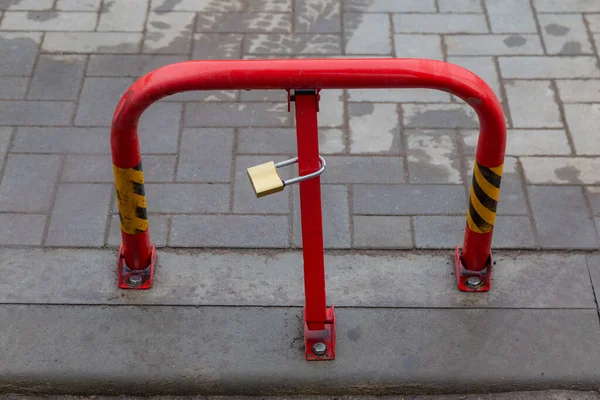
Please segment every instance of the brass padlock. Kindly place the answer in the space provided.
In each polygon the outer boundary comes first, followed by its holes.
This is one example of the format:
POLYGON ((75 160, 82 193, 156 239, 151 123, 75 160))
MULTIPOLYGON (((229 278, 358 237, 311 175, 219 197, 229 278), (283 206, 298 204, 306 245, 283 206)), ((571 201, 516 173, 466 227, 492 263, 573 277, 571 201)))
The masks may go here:
POLYGON ((257 198, 263 197, 271 194, 283 191, 285 186, 296 183, 319 176, 326 170, 326 163, 323 157, 319 156, 321 166, 320 169, 310 174, 293 178, 288 180, 282 180, 277 171, 278 168, 294 164, 298 162, 298 157, 277 163, 272 161, 252 167, 247 169, 247 173, 254 190, 257 198))

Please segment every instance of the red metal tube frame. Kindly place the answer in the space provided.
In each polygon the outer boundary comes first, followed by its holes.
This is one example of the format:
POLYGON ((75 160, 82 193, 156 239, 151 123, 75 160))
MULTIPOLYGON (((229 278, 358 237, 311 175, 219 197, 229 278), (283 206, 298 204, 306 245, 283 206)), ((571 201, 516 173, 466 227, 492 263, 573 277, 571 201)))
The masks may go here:
MULTIPOLYGON (((477 112, 480 124, 480 133, 476 154, 476 169, 478 181, 485 191, 490 186, 481 180, 482 176, 499 189, 499 179, 504 159, 506 130, 505 121, 500 103, 488 85, 473 73, 461 67, 440 61, 417 59, 296 59, 280 60, 190 61, 166 66, 149 73, 136 81, 126 92, 117 106, 112 122, 111 145, 115 176, 132 178, 123 185, 132 188, 143 195, 143 175, 140 189, 136 171, 141 171, 141 158, 137 127, 140 116, 151 104, 166 96, 181 92, 195 90, 269 89, 416 88, 438 89, 462 98, 477 112)), ((460 264, 461 276, 465 278, 481 271, 487 271, 482 276, 485 284, 468 288, 459 276, 459 287, 464 290, 486 290, 485 281, 489 283, 490 251, 495 204, 492 211, 482 222, 469 213, 462 255, 457 255, 457 272, 460 264)), ((122 231, 123 240, 119 266, 125 265, 130 271, 151 270, 154 251, 150 241, 147 225, 139 224, 127 225, 129 232, 122 231)), ((128 207, 137 202, 137 211, 145 207, 145 198, 132 200, 128 193, 120 193, 119 206, 128 207)), ((121 211, 122 224, 136 218, 121 211)), ((476 212, 482 204, 476 202, 468 208, 476 212)), ((497 199, 497 190, 490 197, 497 199)))

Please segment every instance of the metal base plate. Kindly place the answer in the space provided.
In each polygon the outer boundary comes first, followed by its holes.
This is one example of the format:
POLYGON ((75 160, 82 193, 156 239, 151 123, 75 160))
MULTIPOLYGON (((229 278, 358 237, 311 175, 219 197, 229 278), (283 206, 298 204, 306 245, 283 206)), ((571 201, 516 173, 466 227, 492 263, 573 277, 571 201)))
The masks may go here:
MULTIPOLYGON (((309 361, 320 361, 335 360, 336 332, 336 324, 333 304, 331 307, 326 309, 326 324, 324 330, 309 330, 305 318, 304 321, 305 350, 306 360, 309 361), (313 346, 318 343, 324 344, 326 348, 324 355, 316 355, 313 351, 313 346)), ((304 313, 305 317, 306 319, 306 313, 304 313)))
POLYGON ((151 288, 156 257, 156 246, 152 244, 151 253, 151 257, 150 264, 144 270, 131 270, 126 265, 123 250, 123 244, 120 245, 118 260, 118 287, 122 289, 139 290, 146 290, 151 288))
POLYGON ((457 280, 458 290, 466 292, 489 292, 492 269, 492 265, 493 263, 491 250, 490 252, 486 267, 480 271, 473 271, 465 269, 462 263, 461 257, 462 253, 458 246, 456 246, 455 255, 455 271, 457 280))

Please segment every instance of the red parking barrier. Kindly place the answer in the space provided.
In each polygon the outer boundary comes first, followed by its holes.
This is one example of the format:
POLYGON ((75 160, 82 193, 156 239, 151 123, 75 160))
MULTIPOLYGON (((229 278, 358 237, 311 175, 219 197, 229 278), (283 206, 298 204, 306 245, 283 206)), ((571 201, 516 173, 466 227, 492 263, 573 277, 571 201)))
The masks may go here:
POLYGON ((384 88, 426 88, 442 90, 463 99, 478 113, 480 129, 463 249, 456 248, 456 270, 459 289, 467 291, 488 291, 491 272, 491 241, 504 159, 506 128, 502 109, 492 90, 477 76, 462 67, 439 61, 414 59, 296 59, 294 60, 190 61, 162 67, 138 79, 123 96, 116 109, 112 122, 111 143, 123 242, 119 254, 119 288, 146 289, 151 287, 155 253, 149 237, 140 150, 137 132, 138 121, 142 113, 153 103, 166 96, 181 92, 195 90, 286 89, 296 105, 298 158, 277 164, 268 163, 253 171, 254 176, 268 177, 263 182, 260 177, 254 189, 264 195, 281 191, 286 184, 300 182, 300 190, 305 286, 305 338, 307 359, 333 359, 335 355, 335 319, 333 308, 326 308, 320 185, 318 175, 325 169, 325 161, 319 156, 317 127, 318 93, 319 89, 384 88), (288 181, 273 180, 275 169, 298 161, 301 177, 288 181))

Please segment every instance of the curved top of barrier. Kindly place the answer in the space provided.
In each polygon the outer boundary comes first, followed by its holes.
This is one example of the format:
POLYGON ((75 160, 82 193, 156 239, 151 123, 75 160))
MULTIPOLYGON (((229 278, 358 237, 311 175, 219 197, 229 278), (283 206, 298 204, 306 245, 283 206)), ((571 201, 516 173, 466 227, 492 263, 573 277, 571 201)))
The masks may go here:
POLYGON ((138 120, 146 108, 163 97, 181 92, 195 90, 300 89, 411 88, 425 88, 441 90, 457 96, 467 102, 478 114, 481 130, 477 150, 477 160, 487 166, 494 167, 503 163, 505 146, 505 121, 500 103, 491 89, 481 78, 460 66, 440 61, 420 59, 288 59, 284 60, 264 60, 190 61, 168 65, 151 72, 137 80, 125 93, 118 104, 112 121, 111 140, 113 163, 120 168, 134 168, 141 159, 132 159, 130 154, 139 154, 139 143, 137 133, 138 120))

